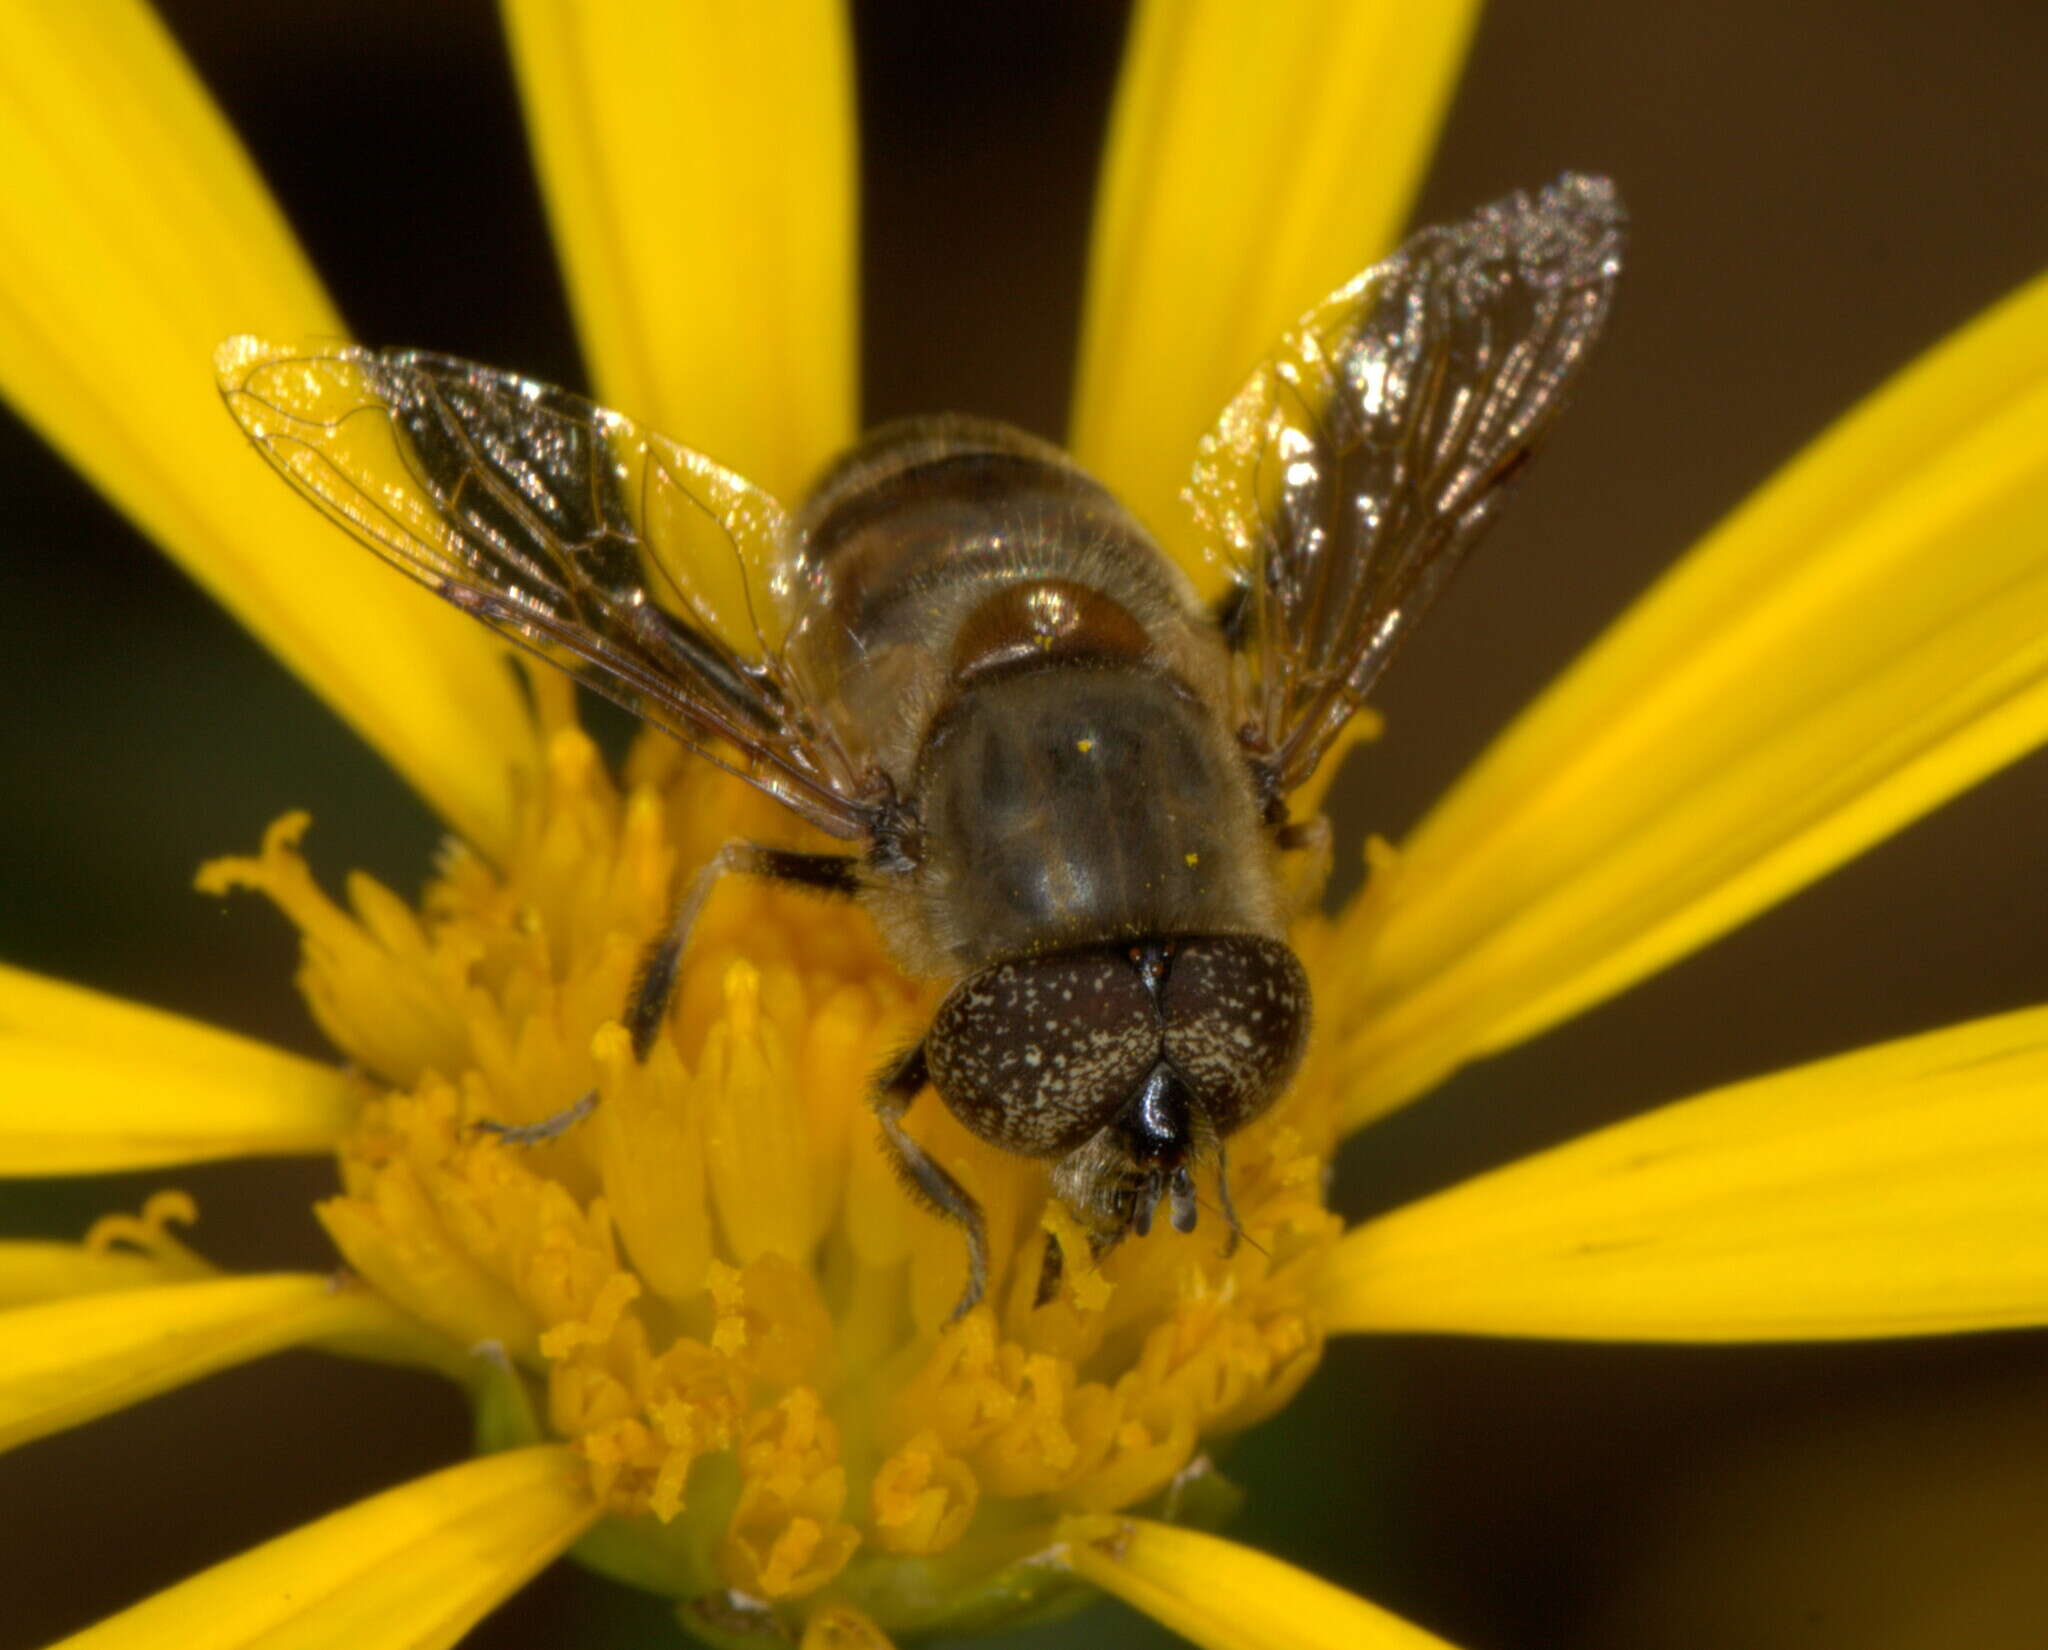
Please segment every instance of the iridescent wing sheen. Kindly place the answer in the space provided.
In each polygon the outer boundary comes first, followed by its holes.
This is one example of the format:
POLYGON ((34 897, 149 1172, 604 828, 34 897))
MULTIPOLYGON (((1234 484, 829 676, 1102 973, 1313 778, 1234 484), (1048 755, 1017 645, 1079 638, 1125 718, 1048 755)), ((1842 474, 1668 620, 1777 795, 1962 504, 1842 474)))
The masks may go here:
POLYGON ((707 458, 570 393, 469 363, 423 352, 275 345, 237 337, 217 351, 216 367, 226 404, 263 456, 311 502, 393 566, 839 837, 869 834, 878 808, 829 720, 808 697, 786 646, 818 591, 780 503, 707 458))
POLYGON ((1607 180, 1569 173, 1537 194, 1510 194, 1459 224, 1424 231, 1314 308, 1251 378, 1201 445, 1189 494, 1207 556, 1223 564, 1233 584, 1221 618, 1239 657, 1244 740, 1270 806, 1306 780, 1408 633, 1504 503, 1511 482, 1563 409, 1610 310, 1621 263, 1626 220, 1607 180))

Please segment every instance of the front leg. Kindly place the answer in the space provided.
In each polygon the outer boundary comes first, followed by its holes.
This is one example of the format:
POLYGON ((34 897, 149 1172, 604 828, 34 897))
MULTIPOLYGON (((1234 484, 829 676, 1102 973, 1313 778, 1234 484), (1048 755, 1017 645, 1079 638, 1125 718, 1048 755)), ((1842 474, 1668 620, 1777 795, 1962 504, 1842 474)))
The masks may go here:
POLYGON ((948 1171, 931 1158, 902 1126, 901 1118, 929 1079, 922 1040, 879 1076, 870 1097, 894 1166, 907 1189, 930 1210, 962 1227, 968 1247, 968 1279, 950 1317, 957 1321, 976 1306, 985 1294, 988 1272, 988 1249, 985 1219, 977 1202, 948 1171))
MULTIPOLYGON (((753 876, 832 897, 852 897, 859 889, 859 861, 853 856, 809 853, 771 848, 743 840, 730 841, 689 880, 661 934, 648 945, 637 968, 622 1016, 636 1061, 644 1062, 667 1018, 692 929, 717 882, 729 872, 753 876)), ((514 1145, 532 1145, 556 1138, 594 1111, 598 1097, 594 1089, 564 1108, 534 1123, 517 1126, 481 1120, 474 1127, 514 1145)))
POLYGON ((1271 841, 1282 857, 1280 864, 1285 919, 1291 922, 1318 908, 1334 865, 1333 833, 1327 817, 1319 813, 1308 818, 1283 821, 1271 829, 1271 841))

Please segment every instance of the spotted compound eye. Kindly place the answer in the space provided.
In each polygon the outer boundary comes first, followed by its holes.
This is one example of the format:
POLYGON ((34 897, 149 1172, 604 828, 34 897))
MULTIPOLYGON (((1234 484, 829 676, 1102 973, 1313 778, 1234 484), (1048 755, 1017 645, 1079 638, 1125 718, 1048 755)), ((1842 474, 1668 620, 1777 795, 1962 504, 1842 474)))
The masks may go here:
POLYGON ((1278 1098, 1297 1068, 1306 1044, 1311 1016, 1309 982, 1299 961, 1285 943, 1239 934, 1176 941, 1163 987, 1164 1053, 1220 1136, 1228 1135, 1256 1118, 1278 1098))
POLYGON ((926 1057, 933 1082, 954 1116, 981 1138, 1012 1153, 1033 1157, 1061 1156, 1095 1134, 1142 1083, 1162 1052, 1162 1026, 1152 995, 1124 949, 1102 949, 1045 955, 997 964, 966 978, 942 1002, 926 1038, 926 1057))

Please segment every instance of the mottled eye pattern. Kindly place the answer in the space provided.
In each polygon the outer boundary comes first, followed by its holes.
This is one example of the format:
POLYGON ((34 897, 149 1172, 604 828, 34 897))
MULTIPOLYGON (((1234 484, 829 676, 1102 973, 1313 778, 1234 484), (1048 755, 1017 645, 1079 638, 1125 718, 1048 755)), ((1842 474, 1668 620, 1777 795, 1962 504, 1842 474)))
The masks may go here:
POLYGON ((1254 1118, 1275 1100, 1299 1064, 1311 1019, 1307 976, 1289 948, 1277 940, 1230 934, 1064 952, 995 965, 970 977, 945 998, 925 1043, 931 1078, 951 1111, 983 1140, 1023 1155, 1049 1158, 1070 1151, 1111 1122, 1164 1060, 1216 1136, 1227 1135, 1254 1118))
POLYGON ((1049 1158, 1071 1149, 1099 1129, 1145 1078, 1161 1050, 1158 1016, 1151 994, 1122 949, 1101 948, 1025 959, 984 969, 958 985, 940 1005, 926 1042, 930 1074, 941 1096, 959 1120, 986 1141, 1020 1155, 1049 1158))
POLYGON ((1251 1121, 1278 1097, 1300 1062, 1310 1024, 1310 994, 1306 974, 1293 952, 1281 942, 1250 936, 1225 936, 1184 941, 1175 946, 1162 993, 1165 1053, 1219 1133, 1227 1135, 1251 1121))

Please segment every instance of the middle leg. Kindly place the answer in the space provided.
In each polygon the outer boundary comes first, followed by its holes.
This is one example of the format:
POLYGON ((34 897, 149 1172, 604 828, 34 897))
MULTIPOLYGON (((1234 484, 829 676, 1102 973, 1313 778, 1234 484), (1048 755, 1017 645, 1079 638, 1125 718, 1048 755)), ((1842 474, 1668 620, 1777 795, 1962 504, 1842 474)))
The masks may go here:
MULTIPOLYGON (((691 877, 661 934, 643 952, 621 1017, 629 1035, 635 1060, 644 1062, 668 1016, 691 931, 716 884, 728 872, 750 875, 832 897, 851 897, 859 891, 859 862, 854 856, 808 853, 767 847, 743 840, 730 841, 691 877)), ((473 1127, 515 1145, 532 1145, 556 1138, 591 1114, 599 1098, 594 1090, 538 1122, 516 1125, 481 1120, 473 1127)))

